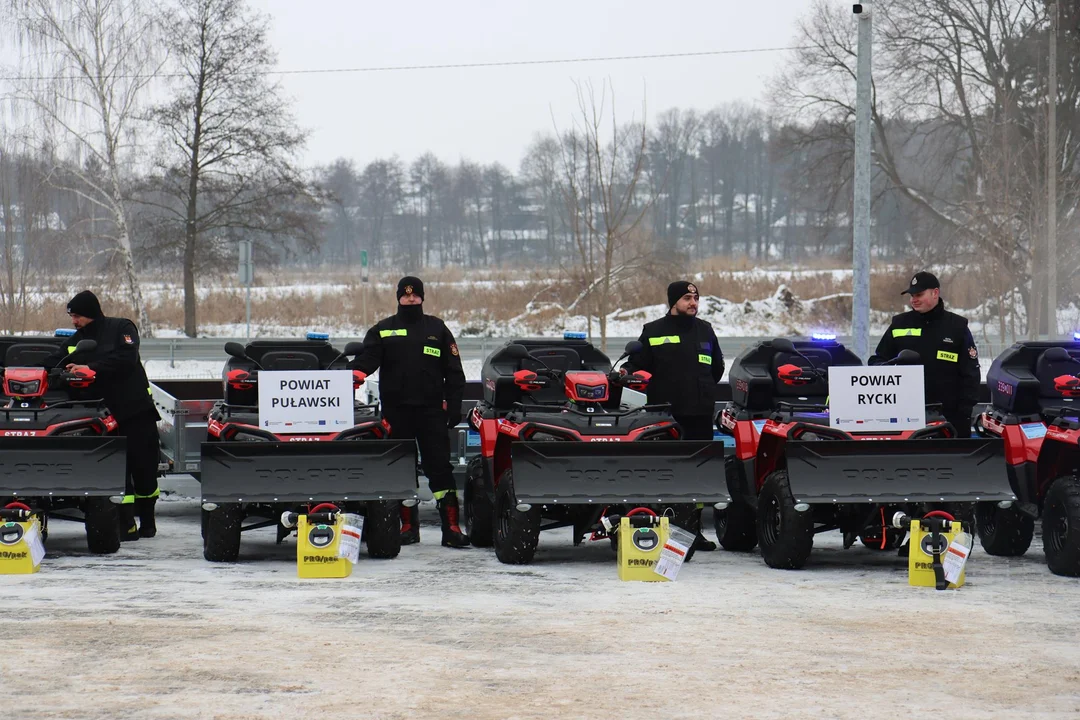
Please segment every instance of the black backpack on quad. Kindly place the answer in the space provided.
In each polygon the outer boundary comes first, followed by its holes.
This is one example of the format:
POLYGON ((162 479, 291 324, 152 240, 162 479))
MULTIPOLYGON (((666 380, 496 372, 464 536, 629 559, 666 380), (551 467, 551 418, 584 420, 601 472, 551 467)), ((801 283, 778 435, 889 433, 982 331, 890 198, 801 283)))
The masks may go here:
POLYGON ((201 446, 201 470, 204 558, 218 562, 234 562, 238 558, 242 532, 276 526, 278 544, 294 531, 281 522, 283 514, 303 513, 327 502, 342 511, 364 515, 363 538, 371 558, 395 558, 400 552, 400 503, 417 498, 417 452, 414 440, 389 440, 389 428, 375 406, 353 401, 353 424, 343 429, 317 433, 292 433, 288 427, 275 427, 273 432, 259 423, 258 386, 260 371, 299 371, 346 370, 347 356, 362 352, 362 342, 349 343, 341 353, 325 338, 303 340, 258 340, 248 344, 226 343, 225 350, 230 357, 223 370, 224 398, 209 412, 207 441, 201 446))
POLYGON ((623 386, 644 391, 649 377, 647 373, 623 374, 613 372, 609 358, 584 339, 570 337, 562 339, 514 339, 487 357, 482 370, 484 398, 469 416, 470 425, 480 433, 481 453, 470 462, 465 491, 465 517, 471 541, 477 546, 494 546, 500 562, 523 565, 533 559, 541 530, 571 527, 575 546, 590 534, 596 539, 608 537, 600 520, 603 516, 621 514, 638 505, 675 515, 675 523, 685 522, 697 503, 729 501, 720 473, 723 443, 680 441, 681 433, 666 404, 631 407, 622 403, 623 386))
MULTIPOLYGON (((59 331, 57 337, 0 337, 0 371, 4 375, 0 400, 0 491, 1 503, 37 516, 46 537, 50 518, 84 523, 89 552, 97 554, 115 553, 120 545, 117 508, 125 493, 126 465, 126 439, 116 435, 117 424, 101 400, 94 397, 92 375, 75 375, 63 369, 69 349, 67 332, 59 331)), ((97 344, 92 340, 81 340, 77 350, 91 352, 97 344)))
MULTIPOLYGON (((740 543, 735 549, 752 549, 749 533, 752 526, 764 561, 773 568, 799 569, 809 560, 815 534, 840 529, 846 549, 859 539, 870 549, 897 549, 904 534, 891 526, 894 513, 917 517, 934 508, 962 510, 980 499, 995 502, 1014 498, 1005 476, 997 467, 1004 449, 1000 441, 981 439, 960 439, 952 425, 944 421, 938 406, 927 406, 927 427, 899 432, 850 433, 830 426, 827 373, 829 366, 860 366, 860 359, 836 341, 797 341, 774 339, 747 349, 734 361, 729 376, 733 400, 721 414, 717 425, 736 439, 736 452, 727 465, 729 489, 733 499, 717 535, 725 546, 740 543)), ((903 355, 893 362, 902 363, 917 359, 903 355)))
POLYGON ((1048 567, 1055 575, 1080 576, 1080 376, 1080 342, 1019 342, 995 359, 986 377, 992 405, 975 423, 979 435, 1004 439, 1007 474, 1017 502, 980 502, 975 510, 980 543, 989 554, 1001 556, 1023 556, 1033 539, 1035 520, 1041 516, 1043 546, 1048 567))

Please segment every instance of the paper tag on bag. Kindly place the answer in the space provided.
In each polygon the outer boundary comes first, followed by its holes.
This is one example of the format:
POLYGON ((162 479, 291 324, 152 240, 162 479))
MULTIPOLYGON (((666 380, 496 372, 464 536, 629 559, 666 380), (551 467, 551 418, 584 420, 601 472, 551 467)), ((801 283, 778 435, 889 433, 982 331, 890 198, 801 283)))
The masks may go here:
POLYGON ((661 550, 660 556, 653 569, 655 573, 671 581, 675 581, 683 563, 694 541, 694 535, 674 525, 669 525, 669 536, 661 550))
POLYGON ((969 556, 973 542, 972 536, 965 532, 959 532, 948 546, 942 559, 942 563, 945 579, 952 584, 956 584, 959 580, 969 556))
POLYGON ((28 545, 31 560, 33 565, 36 566, 40 564, 46 553, 39 528, 37 522, 32 522, 24 537, 24 542, 28 545))
POLYGON ((358 563, 364 517, 356 514, 343 514, 344 523, 341 529, 338 557, 347 559, 353 564, 358 563))

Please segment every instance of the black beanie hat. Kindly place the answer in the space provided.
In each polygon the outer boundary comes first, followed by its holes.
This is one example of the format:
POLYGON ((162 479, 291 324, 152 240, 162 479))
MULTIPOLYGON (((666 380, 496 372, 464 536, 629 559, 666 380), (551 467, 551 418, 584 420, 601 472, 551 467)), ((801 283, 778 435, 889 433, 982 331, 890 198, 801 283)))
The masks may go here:
POLYGON ((698 289, 694 283, 687 281, 675 281, 670 284, 667 289, 667 296, 670 310, 686 293, 698 293, 698 289))
POLYGON ((88 290, 84 290, 75 295, 69 302, 67 306, 67 312, 79 315, 86 318, 95 319, 103 317, 103 314, 99 300, 94 293, 88 290))
POLYGON ((424 288, 423 283, 419 278, 412 276, 405 276, 399 280, 397 287, 396 296, 399 301, 404 295, 413 294, 419 296, 423 301, 424 297, 424 288))

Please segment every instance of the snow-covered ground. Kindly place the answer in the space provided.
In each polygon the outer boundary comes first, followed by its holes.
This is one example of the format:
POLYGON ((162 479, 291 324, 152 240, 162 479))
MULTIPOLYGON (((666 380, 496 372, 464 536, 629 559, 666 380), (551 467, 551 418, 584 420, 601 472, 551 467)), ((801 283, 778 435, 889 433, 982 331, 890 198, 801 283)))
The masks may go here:
POLYGON ((347 580, 298 580, 293 540, 276 547, 271 529, 246 534, 239 564, 215 566, 201 558, 198 507, 193 500, 171 499, 160 502, 159 537, 125 545, 115 556, 87 556, 80 526, 54 522, 42 571, 30 576, 0 576, 0 684, 8 717, 94 719, 137 718, 150 720, 331 717, 406 720, 425 718, 660 718, 1075 717, 1080 710, 1080 646, 1076 641, 1080 588, 1077 580, 1050 575, 1037 542, 1021 559, 992 558, 976 549, 965 586, 953 592, 909 587, 903 559, 857 547, 842 551, 838 537, 821 535, 805 571, 771 571, 756 554, 699 553, 672 584, 623 583, 617 579, 614 555, 604 542, 573 547, 566 529, 544 533, 534 565, 502 566, 488 549, 451 550, 439 547, 433 507, 424 505, 421 541, 388 562, 362 558, 347 580))
MULTIPOLYGON (((169 361, 144 361, 148 376, 151 380, 178 379, 217 379, 221 377, 223 361, 177 361, 174 367, 170 367, 169 361)), ((463 358, 463 366, 467 380, 479 380, 483 362, 483 358, 463 358)), ((983 379, 992 362, 993 358, 980 358, 983 379)), ((725 377, 730 366, 732 358, 727 358, 728 365, 725 369, 725 377)), ((372 377, 377 378, 377 374, 372 377)))
MULTIPOLYGON (((213 361, 191 360, 177 361, 171 365, 169 361, 159 360, 143 361, 150 380, 179 379, 221 379, 224 361, 213 361)), ((467 379, 479 380, 483 358, 463 360, 463 366, 467 379)), ((377 377, 377 372, 373 377, 377 377)))

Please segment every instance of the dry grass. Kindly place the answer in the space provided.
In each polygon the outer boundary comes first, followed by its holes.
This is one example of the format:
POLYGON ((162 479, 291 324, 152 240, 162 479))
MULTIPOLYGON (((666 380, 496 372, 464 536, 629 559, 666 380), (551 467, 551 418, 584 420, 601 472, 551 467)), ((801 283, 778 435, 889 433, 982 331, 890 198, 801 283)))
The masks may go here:
MULTIPOLYGON (((426 285, 426 311, 462 323, 465 332, 471 334, 491 323, 505 322, 522 314, 530 302, 552 305, 538 313, 537 320, 555 318, 580 293, 569 272, 548 268, 493 268, 481 270, 449 268, 421 272, 426 285)), ((609 308, 624 310, 665 301, 667 284, 677 277, 696 277, 702 293, 740 302, 768 297, 784 284, 799 298, 810 299, 851 292, 849 278, 835 279, 827 267, 803 268, 796 272, 758 272, 746 263, 713 260, 676 270, 643 271, 615 289, 609 308)), ((291 270, 258 276, 252 299, 252 315, 260 324, 300 327, 364 327, 364 287, 354 272, 330 268, 322 270, 291 270)), ((0 330, 34 331, 66 326, 65 300, 86 286, 98 293, 108 314, 135 317, 119 282, 96 279, 52 278, 27 308, 25 318, 3 318, 0 330)), ((245 316, 244 289, 217 284, 202 288, 198 309, 199 327, 244 323, 245 316)), ((145 281, 151 319, 156 328, 183 329, 183 295, 176 278, 150 278, 145 281)), ((906 307, 899 293, 913 270, 895 269, 874 271, 871 282, 871 304, 876 311, 899 312, 906 307)), ((399 274, 373 273, 367 296, 367 321, 395 312, 394 290, 399 274)), ((982 300, 977 280, 958 273, 956 277, 942 277, 950 305, 970 308, 982 300)))

